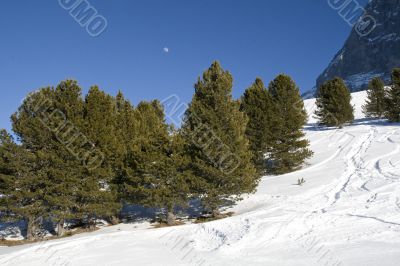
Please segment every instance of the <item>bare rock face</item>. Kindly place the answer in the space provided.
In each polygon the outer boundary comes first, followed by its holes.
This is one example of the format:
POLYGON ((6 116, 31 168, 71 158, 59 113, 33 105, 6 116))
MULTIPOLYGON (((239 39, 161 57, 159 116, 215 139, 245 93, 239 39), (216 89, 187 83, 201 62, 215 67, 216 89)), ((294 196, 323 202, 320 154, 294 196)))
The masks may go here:
MULTIPOLYGON (((383 78, 385 82, 389 82, 392 69, 396 67, 400 67, 400 0, 371 0, 365 8, 365 12, 361 19, 355 24, 349 37, 345 43, 343 48, 337 53, 332 61, 326 69, 318 78, 316 84, 316 88, 328 80, 338 77, 343 78, 349 88, 353 92, 366 89, 368 82, 374 77, 379 76, 383 78)), ((315 89, 304 94, 305 97, 309 97, 315 93, 315 89)), ((346 1, 331 0, 331 2, 339 4, 346 1)), ((339 9, 338 13, 345 14, 348 10, 342 9, 342 13, 339 9)))

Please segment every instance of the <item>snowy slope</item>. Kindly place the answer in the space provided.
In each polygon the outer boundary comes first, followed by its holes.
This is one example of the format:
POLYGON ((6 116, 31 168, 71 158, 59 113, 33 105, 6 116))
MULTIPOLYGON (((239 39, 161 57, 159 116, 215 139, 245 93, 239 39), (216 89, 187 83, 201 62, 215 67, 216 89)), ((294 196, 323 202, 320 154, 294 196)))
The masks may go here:
MULTIPOLYGON (((380 266, 399 265, 400 259, 400 125, 389 124, 379 121, 370 121, 363 119, 360 106, 364 103, 365 91, 353 94, 357 121, 352 125, 339 130, 324 130, 315 127, 313 117, 305 129, 315 154, 306 168, 294 173, 273 177, 264 177, 256 194, 247 197, 232 209, 237 215, 227 219, 199 225, 190 225, 161 229, 150 229, 148 224, 131 224, 108 227, 94 233, 21 247, 0 248, 0 265, 205 265, 273 265, 305 265, 347 265, 380 266), (308 182, 302 187, 296 186, 297 179, 303 177, 308 182)), ((315 100, 306 100, 306 106, 309 113, 313 113, 315 100)))

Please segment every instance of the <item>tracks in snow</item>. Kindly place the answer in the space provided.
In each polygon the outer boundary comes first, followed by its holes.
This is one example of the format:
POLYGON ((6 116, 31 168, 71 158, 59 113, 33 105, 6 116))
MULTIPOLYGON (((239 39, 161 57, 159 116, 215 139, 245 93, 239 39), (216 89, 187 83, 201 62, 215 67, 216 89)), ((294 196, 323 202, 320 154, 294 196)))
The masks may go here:
MULTIPOLYGON (((68 239, 42 243, 5 256, 0 256, 0 265, 19 265, 20 261, 28 262, 33 258, 42 265, 63 265, 64 259, 79 256, 85 260, 85 252, 109 247, 111 242, 116 241, 127 244, 128 250, 139 243, 133 240, 139 235, 158 249, 166 251, 172 256, 181 258, 183 264, 199 259, 209 258, 203 265, 253 265, 255 261, 263 265, 268 265, 262 258, 276 255, 275 251, 302 252, 306 255, 311 243, 321 243, 333 243, 343 250, 358 241, 376 241, 385 242, 388 235, 392 237, 387 243, 400 243, 400 129, 396 128, 375 127, 370 125, 358 125, 331 132, 318 131, 309 133, 316 151, 322 150, 319 163, 289 175, 263 179, 266 190, 251 196, 239 206, 241 214, 226 219, 205 224, 170 228, 161 231, 153 230, 131 233, 109 233, 97 236, 80 237, 79 241, 68 239), (302 174, 310 175, 310 180, 304 187, 291 186, 293 179, 302 174), (320 176, 323 182, 314 182, 311 177, 320 176), (279 189, 268 190, 266 186, 275 186, 279 189)), ((166 261, 169 266, 173 260, 166 261)), ((322 250, 324 254, 329 250, 322 250)))
MULTIPOLYGON (((338 134, 329 137, 329 144, 333 144, 331 138, 335 137, 335 145, 341 144, 335 153, 320 163, 304 169, 299 172, 313 171, 323 169, 324 165, 342 158, 345 168, 341 175, 331 183, 302 194, 296 196, 282 197, 270 206, 258 209, 250 213, 245 213, 239 216, 248 218, 251 225, 240 240, 230 243, 230 246, 258 248, 263 248, 277 242, 302 236, 306 236, 314 234, 323 227, 333 228, 342 226, 350 220, 357 219, 361 224, 363 220, 371 223, 363 234, 352 228, 343 229, 342 238, 351 239, 356 239, 369 234, 378 235, 390 226, 394 230, 400 230, 400 223, 388 217, 383 218, 375 214, 384 202, 382 198, 386 193, 379 191, 386 186, 391 186, 390 179, 391 175, 384 173, 388 167, 381 168, 377 167, 385 160, 392 158, 400 152, 399 140, 392 139, 398 130, 393 130, 381 136, 377 126, 359 126, 365 132, 360 135, 358 131, 342 131, 338 134), (367 160, 371 156, 370 147, 378 142, 386 143, 391 142, 396 145, 395 149, 390 153, 367 160), (375 183, 381 181, 376 187, 368 187, 369 182, 375 183), (260 241, 255 241, 251 235, 260 235, 260 241), (381 173, 382 180, 377 180, 377 173, 381 173)), ((393 206, 400 210, 400 198, 396 197, 393 201, 393 206)), ((236 217, 232 217, 228 222, 235 222, 236 217)), ((398 180, 393 180, 399 186, 398 180)), ((334 238, 339 236, 330 236, 334 238)))
MULTIPOLYGON (((354 178, 361 177, 365 174, 365 167, 363 158, 366 152, 376 137, 377 132, 376 128, 372 127, 369 132, 365 134, 361 137, 359 141, 350 146, 350 147, 344 156, 345 159, 346 169, 345 171, 339 179, 338 183, 331 192, 329 192, 328 200, 327 204, 321 211, 324 213, 333 205, 340 200, 343 193, 347 193, 347 188, 349 184, 354 178)), ((357 138, 353 135, 352 135, 353 139, 357 138)))

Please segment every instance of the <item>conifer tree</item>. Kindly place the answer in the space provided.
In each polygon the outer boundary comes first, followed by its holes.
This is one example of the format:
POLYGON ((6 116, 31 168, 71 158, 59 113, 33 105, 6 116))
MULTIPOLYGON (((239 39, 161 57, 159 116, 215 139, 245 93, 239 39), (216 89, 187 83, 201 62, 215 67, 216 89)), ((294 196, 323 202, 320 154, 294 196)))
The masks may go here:
POLYGON ((167 156, 163 162, 164 165, 160 169, 162 180, 162 190, 160 204, 167 212, 167 217, 166 221, 168 225, 174 225, 176 217, 175 214, 176 207, 187 207, 188 203, 191 198, 193 178, 191 171, 188 168, 190 159, 185 152, 185 141, 180 132, 172 129, 170 133, 170 139, 169 144, 167 147, 167 156))
POLYGON ((54 110, 58 112, 61 116, 59 125, 57 125, 56 130, 52 130, 56 138, 48 154, 52 154, 51 158, 47 158, 49 164, 46 168, 47 174, 50 184, 47 193, 47 197, 52 219, 56 221, 57 227, 57 233, 60 237, 64 235, 64 224, 65 220, 79 217, 79 208, 77 208, 79 195, 77 192, 85 180, 86 169, 81 157, 85 150, 78 152, 81 140, 79 136, 84 139, 82 130, 84 129, 83 109, 84 105, 82 94, 82 90, 79 86, 76 81, 68 80, 62 82, 54 89, 52 103, 54 110))
POLYGON ((186 156, 183 152, 183 142, 177 133, 170 134, 169 128, 165 122, 163 108, 157 100, 152 102, 141 102, 135 110, 136 122, 138 126, 136 129, 136 135, 131 143, 129 148, 128 165, 130 169, 123 178, 124 188, 123 194, 126 201, 129 203, 139 204, 147 207, 162 208, 166 211, 167 217, 166 221, 170 225, 175 224, 175 216, 174 212, 176 208, 186 206, 189 198, 189 179, 190 175, 186 174, 186 168, 187 160, 186 156))
POLYGON ((391 87, 389 91, 388 90, 387 107, 386 117, 389 121, 394 122, 400 122, 400 68, 397 68, 393 70, 392 76, 391 87))
POLYGON ((98 163, 93 167, 87 167, 86 177, 80 191, 80 197, 82 211, 85 215, 92 228, 96 218, 110 218, 117 215, 120 209, 120 206, 113 182, 116 175, 115 166, 120 158, 118 158, 122 144, 118 141, 117 118, 116 102, 114 98, 99 89, 98 87, 94 86, 89 91, 85 98, 84 111, 85 129, 84 131, 90 143, 96 150, 98 154, 98 163))
POLYGON ((135 109, 133 105, 125 98, 121 91, 119 91, 116 97, 116 123, 115 128, 117 133, 116 134, 118 145, 117 153, 116 158, 117 168, 123 168, 123 162, 127 155, 128 149, 134 140, 137 134, 138 128, 138 124, 136 120, 135 113, 135 109), (121 165, 117 166, 119 162, 121 165))
POLYGON ((40 183, 41 189, 34 192, 39 193, 45 193, 45 195, 32 195, 32 197, 43 197, 45 206, 40 206, 46 210, 46 216, 56 222, 58 235, 62 236, 64 232, 64 223, 66 219, 77 218, 92 222, 94 218, 111 216, 119 210, 119 204, 110 184, 114 174, 112 170, 113 155, 103 158, 99 167, 88 167, 89 154, 96 148, 97 150, 104 149, 108 155, 113 154, 117 148, 112 141, 115 134, 113 130, 115 113, 114 111, 115 103, 113 98, 98 91, 89 93, 84 103, 81 93, 81 89, 76 82, 68 80, 60 83, 56 88, 45 88, 29 95, 17 112, 12 117, 14 131, 20 140, 24 149, 28 150, 34 155, 36 160, 35 167, 32 171, 32 176, 40 176, 40 183))
POLYGON ((40 171, 36 171, 35 167, 39 162, 33 153, 16 144, 11 136, 4 130, 0 130, 0 194, 3 195, 0 199, 1 220, 8 218, 13 220, 22 219, 26 221, 27 225, 27 230, 26 235, 28 240, 33 240, 38 237, 37 233, 42 221, 48 215, 48 206, 46 202, 46 195, 43 190, 47 187, 47 181, 44 175, 40 171))
POLYGON ((367 92, 368 96, 366 102, 366 104, 362 107, 363 111, 363 113, 367 116, 365 117, 381 118, 384 116, 386 108, 385 87, 385 85, 382 79, 378 77, 373 79, 372 79, 369 84, 367 92))
POLYGON ((272 98, 269 92, 261 79, 257 78, 255 82, 245 92, 241 100, 241 111, 245 112, 249 119, 246 130, 246 135, 249 140, 251 150, 253 154, 253 162, 258 171, 261 175, 266 174, 268 171, 266 159, 266 154, 270 154, 274 135, 274 131, 276 112, 272 98))
POLYGON ((131 176, 134 169, 129 165, 132 153, 133 144, 138 135, 139 124, 136 115, 136 111, 134 107, 124 96, 120 90, 116 97, 116 108, 117 112, 116 121, 116 128, 117 132, 116 134, 120 149, 116 150, 116 157, 120 159, 116 161, 115 170, 115 174, 113 182, 116 186, 118 188, 119 196, 123 201, 125 196, 123 193, 124 189, 123 188, 125 180, 127 176, 131 176))
POLYGON ((156 134, 163 130, 162 126, 158 123, 158 119, 150 103, 141 102, 137 108, 133 109, 129 112, 124 114, 125 109, 121 109, 120 123, 129 119, 124 115, 129 115, 133 122, 124 130, 127 135, 131 132, 134 132, 134 136, 128 141, 126 146, 127 150, 127 154, 125 160, 124 170, 118 182, 121 186, 121 195, 125 202, 132 204, 143 204, 147 200, 150 193, 148 190, 152 190, 152 184, 148 187, 146 187, 149 174, 153 162, 157 159, 155 158, 162 147, 158 142, 151 142, 155 140, 156 134))
POLYGON ((317 93, 317 97, 316 104, 318 109, 315 113, 316 117, 318 118, 321 125, 329 126, 342 127, 346 123, 351 123, 354 119, 354 109, 351 103, 351 94, 344 82, 341 78, 335 78, 335 79, 328 81, 319 88, 317 93))
POLYGON ((239 196, 244 193, 254 192, 258 182, 256 171, 251 161, 252 155, 245 133, 248 118, 240 109, 240 103, 232 99, 232 77, 230 73, 223 70, 218 62, 214 62, 209 69, 203 73, 202 79, 199 78, 195 86, 195 93, 186 113, 182 130, 183 135, 187 144, 186 150, 191 159, 190 168, 195 178, 196 190, 201 197, 204 207, 215 215, 219 214, 218 210, 223 201, 233 196, 239 196))
POLYGON ((313 153, 309 148, 309 141, 305 137, 303 128, 307 121, 307 114, 305 110, 303 101, 298 88, 294 81, 289 76, 283 75, 278 75, 269 85, 269 93, 271 94, 276 110, 274 118, 276 122, 273 131, 273 142, 270 154, 269 159, 273 173, 277 174, 281 174, 293 171, 299 169, 305 162, 305 160, 311 157, 313 153))
POLYGON ((20 139, 24 148, 34 154, 38 162, 33 170, 32 176, 37 175, 41 177, 42 187, 41 191, 45 191, 45 199, 48 218, 56 221, 58 234, 62 236, 64 232, 64 219, 75 218, 77 211, 77 196, 76 192, 82 181, 82 176, 84 176, 84 168, 78 157, 72 153, 71 140, 76 139, 76 135, 80 132, 78 128, 82 125, 83 100, 81 96, 81 90, 75 81, 63 81, 55 88, 46 88, 29 95, 17 112, 12 117, 14 131, 20 139))

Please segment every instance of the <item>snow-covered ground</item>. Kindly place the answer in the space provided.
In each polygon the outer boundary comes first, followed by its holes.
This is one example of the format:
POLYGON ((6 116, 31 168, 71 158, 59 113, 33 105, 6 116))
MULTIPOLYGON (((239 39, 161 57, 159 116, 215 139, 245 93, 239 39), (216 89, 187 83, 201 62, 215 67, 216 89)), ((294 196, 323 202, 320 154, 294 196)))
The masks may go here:
MULTIPOLYGON (((302 170, 286 175, 263 178, 257 193, 246 198, 232 209, 237 214, 231 218, 203 224, 151 230, 149 224, 125 224, 104 228, 94 233, 78 235, 68 238, 19 247, 0 247, 0 265, 194 265, 266 265, 277 266, 284 265, 297 266, 324 265, 331 266, 342 265, 373 266, 400 265, 400 125, 362 119, 361 107, 365 99, 365 91, 353 94, 357 121, 352 125, 339 130, 320 129, 313 126, 312 117, 306 131, 315 155, 310 161, 310 165, 302 170), (307 182, 301 187, 296 185, 298 178, 304 178, 307 182)), ((315 109, 313 100, 306 100, 306 107, 310 113, 315 109)))

